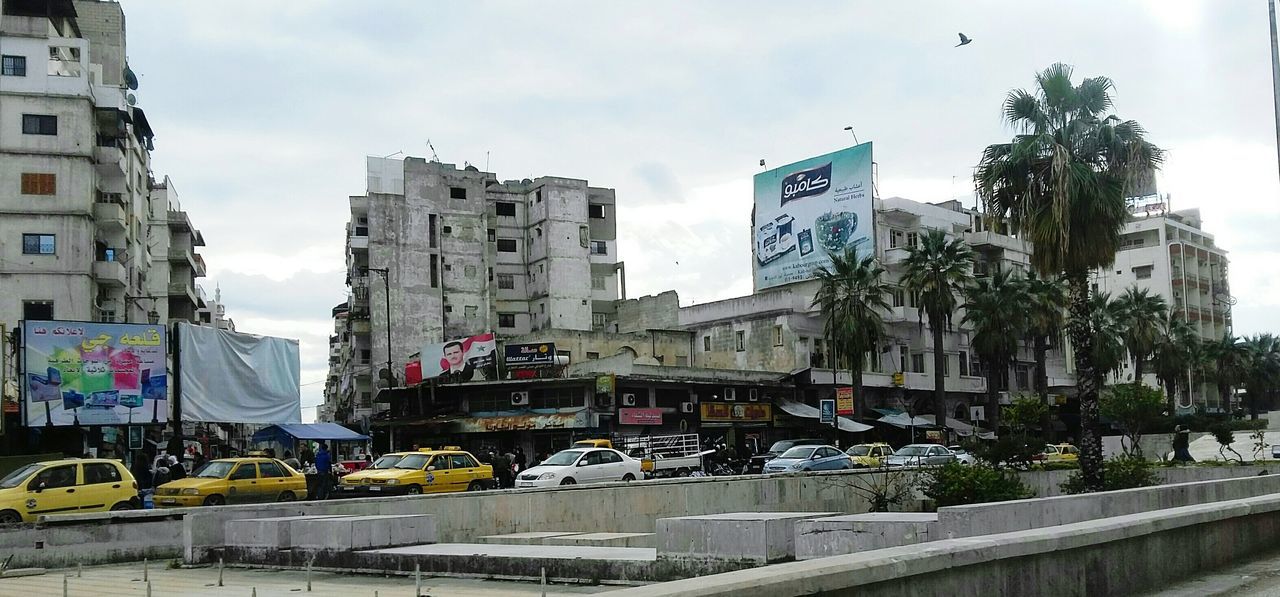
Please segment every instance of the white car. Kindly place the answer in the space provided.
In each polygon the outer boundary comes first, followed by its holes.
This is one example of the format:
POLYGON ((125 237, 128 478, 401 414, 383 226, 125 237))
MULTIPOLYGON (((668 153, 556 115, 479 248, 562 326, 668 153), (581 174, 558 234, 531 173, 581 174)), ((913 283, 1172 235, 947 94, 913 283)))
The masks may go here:
POLYGON ((956 455, 946 448, 940 445, 928 444, 910 444, 898 449, 894 454, 884 458, 884 465, 891 468, 899 467, 940 466, 956 460, 956 455))
POLYGON ((641 461, 631 458, 616 450, 605 448, 575 448, 556 453, 538 465, 520 473, 515 482, 517 488, 540 487, 619 481, 632 481, 643 478, 641 461))
POLYGON ((956 456, 956 461, 963 465, 977 465, 977 459, 973 454, 962 447, 963 446, 954 445, 947 448, 956 456))

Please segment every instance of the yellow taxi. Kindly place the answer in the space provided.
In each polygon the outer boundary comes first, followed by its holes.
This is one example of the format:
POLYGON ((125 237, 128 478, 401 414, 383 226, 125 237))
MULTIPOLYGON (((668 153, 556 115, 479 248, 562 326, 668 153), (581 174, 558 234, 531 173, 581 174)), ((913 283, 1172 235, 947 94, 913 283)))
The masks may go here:
POLYGON ((373 495, 440 493, 460 491, 478 491, 495 486, 492 466, 481 464, 473 455, 454 446, 447 446, 440 449, 425 449, 407 454, 388 469, 375 471, 368 475, 368 491, 373 495))
POLYGON ((26 464, 0 479, 0 523, 34 522, 40 515, 123 510, 140 508, 136 480, 120 461, 105 459, 64 459, 26 464))
POLYGON ((868 443, 866 444, 859 444, 851 446, 846 452, 853 462, 855 468, 879 468, 882 464, 882 459, 893 454, 894 450, 888 443, 868 443))
POLYGON ((1048 462, 1074 462, 1078 461, 1079 450, 1075 445, 1065 444, 1046 444, 1044 451, 1044 460, 1048 462))
POLYGON ((278 460, 264 457, 243 457, 212 460, 206 463, 188 477, 163 484, 156 489, 154 500, 156 507, 187 507, 205 505, 212 506, 230 503, 281 502, 305 498, 307 494, 306 480, 304 475, 278 460))
POLYGON ((395 452, 385 454, 377 459, 366 468, 346 475, 341 478, 338 486, 340 494, 344 496, 364 495, 369 494, 370 478, 373 473, 390 469, 402 459, 413 452, 395 452))

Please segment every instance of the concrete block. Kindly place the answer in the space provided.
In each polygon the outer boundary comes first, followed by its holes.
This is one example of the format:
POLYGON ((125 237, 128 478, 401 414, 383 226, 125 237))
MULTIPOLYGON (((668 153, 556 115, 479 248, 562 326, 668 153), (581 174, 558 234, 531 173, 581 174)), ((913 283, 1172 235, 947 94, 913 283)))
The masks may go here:
POLYGON ((483 544, 516 545, 545 545, 548 539, 572 536, 582 534, 577 532, 550 531, 548 532, 530 532, 483 536, 477 538, 477 542, 483 544))
POLYGON ((798 561, 914 544, 938 539, 940 535, 937 513, 890 512, 886 513, 870 513, 795 521, 795 556, 798 561))
POLYGON ((436 539, 436 525, 434 515, 375 515, 317 519, 296 520, 289 524, 293 548, 315 550, 344 551, 435 543, 436 539))
POLYGON ((299 521, 338 518, 342 515, 323 515, 321 516, 289 516, 234 520, 226 522, 226 544, 232 546, 254 548, 287 549, 291 547, 290 524, 299 521))
POLYGON ((800 520, 828 517, 840 513, 834 512, 742 512, 736 513, 657 519, 657 549, 659 559, 694 559, 747 561, 764 564, 788 560, 795 557, 795 523, 800 520))
POLYGON ((543 540, 544 545, 584 546, 593 547, 620 547, 655 548, 655 533, 618 533, 602 532, 565 535, 550 537, 543 540))

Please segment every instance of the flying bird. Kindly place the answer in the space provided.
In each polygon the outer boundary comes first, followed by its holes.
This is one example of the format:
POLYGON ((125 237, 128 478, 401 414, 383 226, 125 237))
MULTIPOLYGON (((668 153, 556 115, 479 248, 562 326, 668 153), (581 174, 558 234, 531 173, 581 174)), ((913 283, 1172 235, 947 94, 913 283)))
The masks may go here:
POLYGON ((963 33, 959 33, 960 43, 954 47, 958 47, 969 44, 972 40, 963 33))

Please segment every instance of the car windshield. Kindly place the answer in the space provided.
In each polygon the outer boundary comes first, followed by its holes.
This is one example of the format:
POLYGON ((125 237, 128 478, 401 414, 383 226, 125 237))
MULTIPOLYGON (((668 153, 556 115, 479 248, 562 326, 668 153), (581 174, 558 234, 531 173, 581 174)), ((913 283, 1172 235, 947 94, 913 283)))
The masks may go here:
POLYGON ((870 451, 870 447, 866 446, 851 446, 846 453, 851 456, 865 456, 869 455, 870 451))
POLYGON ((200 478, 222 478, 226 477, 234 466, 234 462, 224 461, 210 461, 198 469, 193 476, 200 478))
POLYGON ((400 469, 411 469, 415 470, 422 469, 428 460, 430 456, 425 454, 411 454, 405 456, 391 468, 400 469))
POLYGON ((0 488, 11 488, 19 485, 32 473, 42 468, 39 464, 32 463, 21 467, 11 472, 2 479, 0 479, 0 488))
POLYGON ((788 450, 781 455, 780 458, 789 459, 806 459, 813 455, 816 448, 812 446, 798 446, 788 450))
POLYGON ((389 469, 393 467, 403 459, 405 455, 385 455, 376 460, 369 468, 380 470, 389 469))
POLYGON ((566 450, 549 457, 540 464, 544 466, 568 466, 574 464, 584 452, 577 450, 566 450))
POLYGON ((929 448, 929 446, 915 445, 908 445, 901 448, 894 455, 903 456, 921 456, 925 455, 929 448))
POLYGON ((948 449, 954 453, 959 454, 963 454, 967 451, 965 449, 959 446, 949 446, 948 449))

